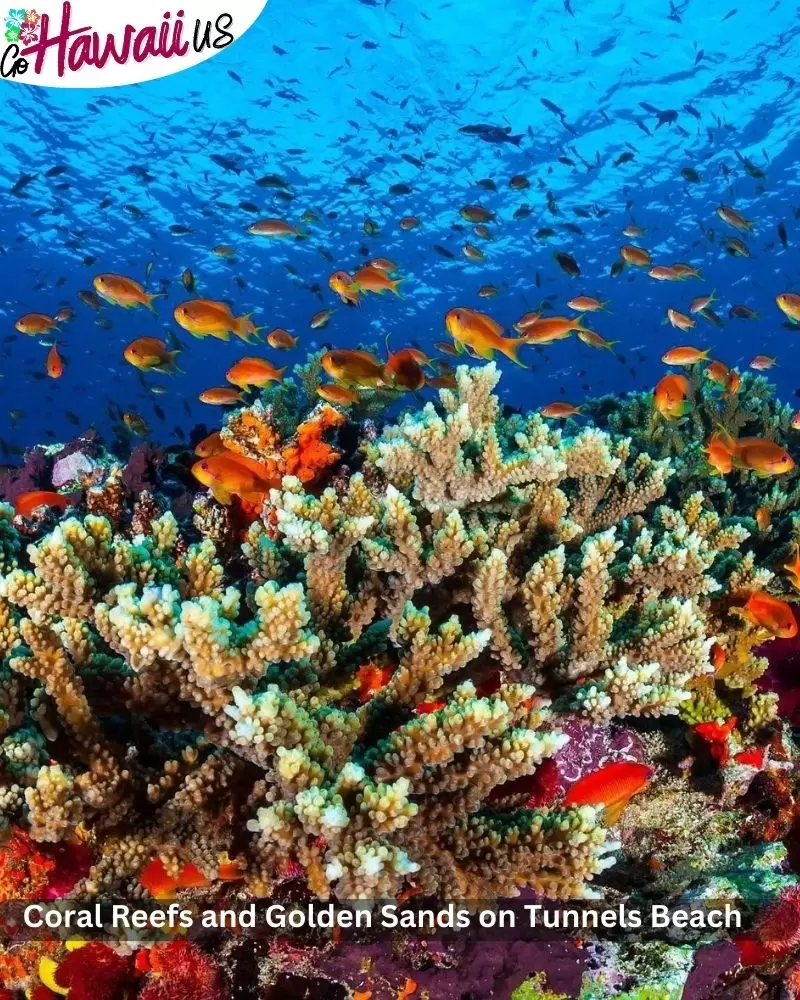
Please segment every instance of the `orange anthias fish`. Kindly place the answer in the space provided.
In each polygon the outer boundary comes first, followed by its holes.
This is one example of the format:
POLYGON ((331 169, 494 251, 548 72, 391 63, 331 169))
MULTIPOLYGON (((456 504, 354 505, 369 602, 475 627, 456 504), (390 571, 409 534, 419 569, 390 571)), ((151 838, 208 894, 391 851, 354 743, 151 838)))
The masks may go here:
POLYGON ((368 261, 366 266, 383 271, 388 274, 392 274, 398 270, 398 266, 394 262, 387 258, 383 257, 376 257, 368 261))
POLYGON ((605 310, 608 304, 607 300, 600 300, 591 296, 585 295, 581 295, 571 298, 567 303, 567 307, 577 312, 592 312, 601 310, 605 310))
POLYGON ((63 361, 58 351, 57 347, 54 343, 48 354, 46 364, 46 371, 48 376, 53 379, 57 379, 62 376, 64 369, 63 361))
POLYGON ((773 367, 776 363, 776 358, 774 357, 762 355, 757 355, 749 362, 749 367, 755 370, 760 371, 767 370, 773 367))
POLYGON ((721 205, 717 210, 718 217, 727 224, 740 231, 749 231, 753 229, 753 223, 745 218, 738 212, 729 206, 721 205))
POLYGON ((293 236, 300 239, 305 238, 306 234, 294 226, 280 219, 270 218, 264 218, 248 226, 247 230, 251 235, 274 237, 280 237, 293 236))
POLYGON ((770 439, 752 437, 735 439, 721 428, 712 438, 719 452, 725 449, 729 454, 734 467, 751 471, 760 477, 785 474, 795 468, 795 463, 793 459, 783 447, 770 439))
POLYGON ((213 387, 203 391, 197 396, 200 401, 210 405, 231 405, 241 401, 243 397, 242 393, 229 387, 213 387))
POLYGON ((595 332, 591 330, 581 328, 577 334, 579 340, 589 346, 602 349, 607 349, 612 351, 615 344, 620 342, 616 340, 610 341, 595 332))
POLYGON ((355 306, 359 304, 359 290, 354 284, 353 276, 346 271, 340 270, 331 275, 328 282, 330 287, 340 298, 343 303, 355 306))
POLYGON ((515 329, 522 334, 525 342, 533 344, 548 344, 560 340, 568 338, 573 331, 579 333, 588 331, 583 325, 583 317, 550 316, 533 319, 525 326, 520 329, 519 324, 515 325, 515 329))
POLYGON ((430 360, 421 350, 413 348, 406 348, 394 353, 388 350, 388 334, 386 339, 388 359, 384 369, 384 380, 387 385, 412 391, 417 391, 425 385, 426 377, 422 366, 430 364, 430 360))
POLYGON ((177 371, 176 358, 180 354, 180 350, 169 350, 164 341, 151 337, 140 337, 130 343, 124 350, 123 355, 126 361, 141 371, 156 371, 161 373, 170 374, 177 371))
POLYGON ((486 314, 464 307, 452 309, 446 314, 445 321, 446 327, 459 350, 467 350, 476 356, 489 360, 493 357, 495 351, 499 351, 520 366, 526 367, 517 356, 519 348, 527 342, 526 338, 510 339, 502 337, 502 326, 486 314))
POLYGON ((670 374, 663 377, 655 387, 653 399, 656 410, 668 420, 675 420, 685 415, 691 405, 688 397, 690 389, 689 383, 684 375, 670 374))
POLYGON ((209 489, 216 500, 223 505, 229 505, 233 495, 239 496, 246 501, 260 506, 267 494, 268 490, 279 482, 271 474, 267 467, 227 452, 200 460, 192 466, 192 473, 201 484, 209 489))
POLYGON ((664 354, 661 359, 665 364, 685 366, 689 366, 708 359, 710 354, 708 350, 703 351, 697 348, 690 346, 680 346, 671 349, 664 354))
POLYGON ((727 387, 731 372, 727 365, 720 361, 714 359, 705 370, 705 376, 720 386, 727 387))
POLYGON ((153 300, 163 296, 163 293, 150 294, 135 280, 122 275, 112 274, 102 274, 95 277, 93 283, 95 290, 101 298, 110 303, 128 309, 144 306, 154 312, 153 300))
POLYGON ((607 765, 581 778, 570 787, 564 799, 564 806, 594 805, 604 807, 604 821, 609 826, 615 826, 632 797, 645 789, 653 774, 653 768, 640 763, 623 761, 607 765))
POLYGON ((756 509, 754 516, 758 527, 761 532, 766 531, 771 526, 772 520, 772 516, 770 511, 766 506, 761 506, 756 509))
POLYGON ((672 308, 667 308, 667 321, 674 327, 686 331, 693 328, 696 324, 695 320, 672 308))
POLYGON ((710 307, 713 302, 717 301, 714 295, 714 292, 707 295, 700 296, 692 300, 689 309, 690 313, 700 313, 704 310, 710 307))
POLYGON ((682 262, 678 262, 671 265, 673 271, 678 274, 681 280, 685 280, 689 278, 697 278, 702 280, 702 276, 699 269, 692 265, 682 262))
POLYGON ((28 313, 19 318, 15 324, 15 328, 20 332, 29 336, 37 336, 57 328, 56 321, 45 314, 39 313, 28 313))
POLYGON ((197 457, 206 458, 219 454, 225 453, 227 449, 222 439, 219 431, 214 431, 195 446, 194 452, 197 457))
POLYGON ((227 342, 231 332, 246 342, 260 330, 253 324, 249 314, 235 318, 229 307, 223 302, 204 299, 196 299, 184 302, 175 308, 174 315, 176 322, 195 337, 210 336, 227 342))
POLYGON ((380 667, 373 663, 369 663, 360 667, 357 674, 359 700, 363 703, 367 702, 376 694, 387 685, 393 674, 393 669, 389 667, 380 667))
POLYGON ((378 387, 384 384, 383 363, 372 353, 360 350, 339 349, 327 351, 321 358, 321 364, 328 375, 337 381, 352 386, 378 387))
POLYGON ((560 401, 556 401, 541 408, 540 412, 544 417, 562 419, 572 416, 581 412, 580 408, 566 402, 560 401))
POLYGON ((795 590, 800 591, 800 546, 796 546, 794 556, 791 562, 782 567, 790 577, 790 581, 795 590))
POLYGON ((316 390, 318 396, 328 402, 342 406, 350 406, 360 401, 360 396, 354 391, 345 387, 334 383, 335 384, 320 385, 316 390))
POLYGON ((478 205, 465 205, 460 210, 459 214, 467 221, 473 223, 486 223, 492 221, 495 217, 495 213, 478 205))
POLYGON ((728 745, 729 738, 737 724, 737 718, 730 717, 721 723, 715 720, 696 724, 691 727, 694 734, 707 744, 711 757, 721 764, 727 764, 730 756, 728 745))
POLYGON ((725 394, 730 395, 736 394, 739 392, 741 385, 741 376, 735 369, 730 371, 725 388, 725 394))
POLYGON ((41 507, 51 507, 63 510, 72 505, 71 500, 67 497, 52 491, 38 490, 22 493, 13 500, 15 514, 29 519, 35 510, 41 507))
POLYGON ((242 389, 247 389, 251 387, 262 387, 272 382, 278 382, 282 380, 285 368, 277 368, 268 361, 264 359, 253 357, 245 357, 236 362, 226 373, 226 380, 242 389))
POLYGON ((800 295, 789 293, 781 293, 776 298, 776 303, 781 311, 785 314, 790 321, 794 323, 800 323, 800 295))
POLYGON ((751 595, 744 607, 738 609, 740 615, 753 624, 770 632, 774 637, 787 639, 795 637, 798 632, 798 626, 791 605, 760 590, 751 595))
POLYGON ((298 338, 282 328, 277 328, 270 331, 266 338, 268 344, 275 349, 289 350, 297 346, 298 338))
POLYGON ((357 291, 379 294, 389 291, 401 298, 402 296, 398 288, 403 278, 391 279, 382 269, 366 266, 358 270, 353 276, 353 285, 357 291))
POLYGON ((652 261, 649 253, 645 250, 632 244, 627 244, 620 248, 620 254, 625 263, 632 266, 643 267, 652 267, 652 261))
POLYGON ((704 449, 710 466, 720 475, 726 475, 732 471, 733 465, 733 455, 724 438, 719 432, 715 432, 709 439, 704 449))
POLYGON ((683 280, 684 276, 674 266, 658 265, 653 267, 649 270, 648 275, 656 280, 663 281, 678 281, 683 280))
POLYGON ((319 329, 325 327, 333 314, 333 309, 327 308, 316 313, 311 319, 309 324, 312 329, 319 329))

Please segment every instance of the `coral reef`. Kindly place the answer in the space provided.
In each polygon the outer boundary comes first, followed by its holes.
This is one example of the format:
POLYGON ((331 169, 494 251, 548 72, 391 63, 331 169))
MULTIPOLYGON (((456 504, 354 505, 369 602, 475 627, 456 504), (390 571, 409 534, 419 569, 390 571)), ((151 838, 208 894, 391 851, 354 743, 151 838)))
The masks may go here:
MULTIPOLYGON (((128 469, 102 452, 59 455, 59 477, 92 467, 76 508, 28 529, 6 504, 0 508, 0 820, 7 842, 0 872, 0 898, 49 892, 84 898, 147 894, 157 881, 218 891, 231 879, 240 893, 266 898, 294 880, 308 897, 368 900, 419 893, 447 900, 491 900, 530 891, 562 900, 592 895, 596 877, 618 898, 647 891, 674 902, 738 894, 752 915, 800 856, 793 747, 777 715, 777 697, 760 688, 769 631, 741 613, 750 596, 776 586, 773 561, 764 561, 757 523, 742 510, 765 485, 742 477, 709 490, 706 471, 687 472, 686 456, 658 425, 646 441, 635 427, 641 402, 596 404, 610 429, 555 430, 539 415, 504 414, 495 394, 499 371, 493 364, 455 372, 455 386, 421 409, 355 440, 351 417, 312 399, 315 374, 309 368, 305 395, 291 382, 226 415, 220 446, 269 470, 265 502, 246 514, 202 494, 183 504, 189 458, 178 453, 157 461, 158 479, 133 495, 128 469), (619 761, 645 762, 657 772, 654 787, 636 800, 618 838, 610 835, 602 800, 566 807, 562 795, 579 779, 619 761), (765 872, 757 890, 742 885, 746 866, 765 872)), ((217 967, 197 953, 153 954, 147 996, 171 996, 156 966, 195 983, 199 996, 221 997, 217 967)), ((709 416, 739 430, 751 419, 699 386, 709 416)), ((79 981, 89 952, 51 968, 57 986, 79 981)), ((782 410, 756 391, 761 424, 784 434, 782 410)), ((547 995, 536 980, 519 989, 547 995)))

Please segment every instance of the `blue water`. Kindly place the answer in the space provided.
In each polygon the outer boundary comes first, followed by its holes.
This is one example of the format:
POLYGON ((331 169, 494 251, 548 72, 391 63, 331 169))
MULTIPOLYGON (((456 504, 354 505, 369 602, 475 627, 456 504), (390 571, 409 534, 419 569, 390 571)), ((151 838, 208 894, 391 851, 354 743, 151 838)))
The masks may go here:
POLYGON ((4 130, 0 159, 0 435, 15 447, 69 438, 86 425, 110 431, 109 402, 145 417, 156 440, 169 441, 201 420, 215 427, 221 415, 196 400, 199 390, 224 383, 225 369, 250 350, 238 341, 194 340, 174 325, 172 308, 187 297, 179 281, 184 267, 194 270, 200 295, 227 300, 268 328, 280 325, 300 337, 293 352, 263 351, 278 363, 293 365, 322 344, 351 347, 392 336, 392 348, 444 339, 443 314, 457 304, 486 310, 507 327, 547 296, 560 314, 568 297, 582 292, 609 300, 611 311, 593 315, 591 327, 619 343, 619 357, 572 340, 522 355, 533 367, 525 372, 501 357, 508 402, 534 407, 562 397, 578 405, 586 395, 650 388, 664 371, 659 356, 676 343, 707 347, 727 364, 745 367, 755 353, 777 356, 771 376, 789 401, 797 389, 796 339, 773 302, 777 292, 800 291, 796 254, 800 238, 796 126, 800 97, 794 75, 800 53, 796 5, 777 0, 769 8, 752 0, 619 0, 500 0, 358 2, 354 0, 271 0, 256 26, 226 51, 200 67, 146 85, 102 91, 50 91, 4 82, 0 89, 4 130), (404 298, 367 296, 360 310, 344 308, 327 286, 328 275, 378 254, 392 258, 405 276, 404 298), (171 282, 154 315, 107 306, 98 314, 76 298, 97 273, 113 271, 142 280, 151 260, 150 291, 171 282), (659 265, 685 260, 702 268, 703 282, 658 283, 641 271, 608 276, 631 220, 647 230, 641 241, 659 265), (16 317, 33 309, 51 314, 70 304, 77 314, 58 337, 69 368, 59 382, 42 378, 47 348, 13 330, 16 317), (137 335, 163 336, 171 328, 184 344, 181 377, 141 376, 121 358, 124 346, 137 335), (714 288, 722 329, 702 320, 688 335, 661 324, 668 305, 687 312, 690 299, 714 288), (296 223, 309 208, 321 216, 307 241, 260 240, 245 231, 262 214, 296 223), (756 222, 745 239, 753 258, 730 257, 721 247, 724 236, 738 236, 715 216, 722 201, 756 222), (497 213, 490 240, 481 240, 457 214, 461 205, 477 202, 497 213), (521 144, 491 144, 458 131, 475 122, 511 127, 521 144), (553 251, 570 252, 583 274, 573 280, 560 271, 553 251), (285 178, 292 200, 254 182, 268 172, 285 178), (312 331, 308 320, 326 305, 336 310, 327 329, 312 331), (727 318, 734 303, 759 310, 755 321, 727 318), (470 262, 460 250, 467 240, 485 250, 486 261, 470 262), (19 198, 9 192, 23 171, 38 175, 19 198), (234 158, 241 172, 225 171, 209 159, 212 153, 234 158), (402 233, 397 222, 407 213, 420 217, 420 229, 402 233), (507 181, 518 173, 530 178, 530 190, 511 191, 507 181), (748 176, 737 153, 765 171, 764 181, 748 176), (478 299, 477 289, 488 282, 501 287, 496 299, 478 299), (232 263, 211 254, 218 243, 236 247, 232 263), (702 182, 689 185, 679 172, 688 165, 700 171, 702 182), (364 235, 365 215, 380 225, 378 236, 364 235), (643 103, 678 117, 665 125, 643 103), (171 236, 172 223, 191 227, 189 236, 171 236), (411 186, 408 196, 388 193, 397 182, 411 186), (155 397, 148 387, 161 381, 170 392, 155 397), (534 237, 541 226, 556 229, 550 240, 534 237), (67 171, 50 179, 44 172, 60 163, 67 171), (543 105, 542 97, 563 109, 563 118, 543 105), (776 235, 779 222, 786 226, 788 247, 776 235), (529 218, 513 217, 527 203, 529 218), (634 160, 614 165, 627 150, 634 160), (496 193, 477 183, 494 180, 496 193), (238 206, 254 202, 258 215, 238 206))

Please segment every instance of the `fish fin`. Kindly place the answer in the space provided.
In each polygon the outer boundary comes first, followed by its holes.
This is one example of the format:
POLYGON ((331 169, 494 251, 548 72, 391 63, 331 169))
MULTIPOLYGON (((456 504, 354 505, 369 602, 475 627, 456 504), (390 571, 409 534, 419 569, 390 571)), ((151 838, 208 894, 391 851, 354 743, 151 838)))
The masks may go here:
POLYGON ((464 354, 466 351, 465 345, 461 342, 456 340, 454 342, 454 347, 456 351, 459 355, 464 354))
POLYGON ((148 294, 147 297, 146 307, 152 312, 155 313, 155 309, 153 305, 153 300, 159 298, 165 297, 167 293, 161 292, 163 293, 158 293, 148 294))
POLYGON ((232 497, 231 493, 216 485, 212 485, 210 488, 212 495, 217 502, 226 506, 230 505, 232 497))
POLYGON ((405 280, 402 276, 401 278, 393 279, 391 282, 391 291, 398 297, 402 299, 404 298, 404 296, 398 287, 401 282, 405 280))
POLYGON ((241 499, 250 504, 262 506, 266 498, 267 494, 262 491, 249 491, 239 494, 241 499))
POLYGON ((609 827, 616 826, 630 801, 627 799, 616 801, 604 806, 603 820, 605 825, 609 827))
POLYGON ((518 357, 518 353, 520 346, 526 343, 525 338, 504 340, 498 349, 507 357, 516 364, 524 368, 528 368, 518 357))

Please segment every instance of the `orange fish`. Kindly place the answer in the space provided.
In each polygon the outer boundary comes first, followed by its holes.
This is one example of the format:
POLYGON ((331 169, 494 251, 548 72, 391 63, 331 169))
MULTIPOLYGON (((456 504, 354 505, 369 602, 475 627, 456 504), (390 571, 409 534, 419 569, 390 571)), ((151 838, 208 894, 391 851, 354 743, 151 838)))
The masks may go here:
POLYGON ((738 393, 741 385, 741 375, 735 370, 731 370, 725 389, 727 395, 732 395, 738 393))
POLYGON ((56 323, 62 323, 67 322, 74 318, 74 311, 69 307, 65 307, 56 312, 54 319, 56 323))
POLYGON ((355 287, 353 277, 346 271, 340 270, 331 275, 328 282, 330 287, 340 298, 343 303, 351 305, 358 305, 359 301, 359 289, 355 287))
POLYGON ((15 513, 20 516, 30 518, 36 509, 42 507, 51 507, 63 510, 72 505, 71 500, 67 497, 51 491, 41 490, 34 490, 19 495, 13 501, 15 513))
POLYGON ((485 223, 493 221, 495 217, 495 213, 486 209, 479 205, 465 205, 460 209, 459 214, 467 221, 473 223, 485 223))
POLYGON ((704 450, 709 463, 716 472, 721 475, 726 475, 732 471, 733 465, 733 455, 724 438, 719 432, 715 432, 709 439, 704 450))
POLYGON ((393 672, 392 667, 380 667, 371 663, 360 667, 357 674, 359 700, 364 704, 388 684, 393 672))
POLYGON ((197 398, 202 402, 212 405, 230 405, 241 401, 243 397, 242 393, 228 387, 215 387, 202 391, 197 398))
POLYGON ((640 238, 645 234, 646 230, 635 224, 630 224, 622 229, 622 234, 630 238, 640 238))
POLYGON ((794 323, 800 323, 800 295, 789 293, 781 293, 776 298, 776 302, 781 311, 785 314, 790 321, 794 323))
POLYGON ((236 362, 226 373, 226 380, 232 384, 245 390, 251 387, 256 387, 260 388, 272 382, 281 382, 285 368, 276 368, 267 360, 255 357, 245 357, 236 362))
POLYGON ((652 261, 649 253, 645 250, 632 244, 627 244, 620 248, 620 254, 624 262, 632 266, 643 267, 652 267, 652 261))
POLYGON ((697 278, 702 280, 702 276, 699 269, 692 265, 685 263, 679 262, 672 265, 672 270, 679 275, 680 280, 684 280, 688 278, 697 278))
POLYGON ((110 303, 128 309, 144 306, 154 312, 153 299, 163 297, 163 293, 150 294, 135 280, 125 276, 116 274, 102 274, 94 277, 93 284, 96 291, 101 298, 110 303))
POLYGON ((305 238, 306 234, 297 228, 281 219, 267 218, 258 221, 248 226, 247 230, 250 234, 259 236, 278 237, 294 236, 299 239, 305 238))
POLYGON ((679 346, 671 349, 664 354, 661 359, 665 364, 685 366, 689 365, 693 365, 701 361, 709 360, 709 350, 702 351, 694 347, 688 346, 679 346))
POLYGON ((194 452, 197 457, 206 458, 223 453, 227 450, 219 431, 215 431, 199 442, 195 447, 194 452))
POLYGON ((774 366, 777 358, 763 355, 757 355, 749 362, 749 367, 755 370, 761 371, 770 369, 774 366))
POLYGON ((581 412, 580 408, 566 402, 556 401, 541 408, 540 412, 544 417, 561 419, 572 416, 581 412))
POLYGON ((517 357, 520 346, 526 343, 526 338, 516 339, 503 338, 501 325, 486 314, 464 307, 452 309, 446 314, 445 321, 446 327, 459 351, 467 350, 475 356, 490 360, 493 356, 495 351, 499 351, 520 366, 526 367, 517 357))
POLYGON ((416 228, 420 225, 419 219, 413 216, 405 216, 399 220, 399 226, 402 231, 410 231, 416 228))
POLYGON ((353 276, 353 285, 357 291, 363 292, 367 291, 377 294, 382 294, 386 291, 390 291, 399 297, 403 297, 397 288, 404 278, 391 279, 383 270, 373 267, 367 266, 359 269, 353 276))
POLYGON ((440 342, 438 341, 434 343, 434 347, 441 352, 454 357, 458 357, 460 353, 454 345, 448 342, 440 342))
POLYGON ((591 296, 585 295, 581 295, 571 298, 567 303, 567 307, 577 312, 592 312, 601 310, 605 310, 608 304, 607 300, 600 300, 591 296))
POLYGON ((696 324, 696 321, 682 313, 672 308, 667 308, 667 321, 674 327, 686 331, 693 328, 696 324))
POLYGON ((168 374, 177 371, 176 358, 180 354, 180 350, 169 350, 164 341, 151 337, 140 337, 130 343, 124 350, 123 355, 126 361, 141 371, 147 371, 151 370, 168 374))
POLYGON ((428 386, 438 389, 453 389, 457 388, 457 381, 455 375, 450 372, 428 377, 427 382, 428 386))
POLYGON ((708 745, 712 758, 721 764, 726 764, 729 759, 728 739, 737 725, 736 717, 731 717, 722 722, 715 720, 696 724, 691 727, 693 733, 708 745))
POLYGON ((654 391, 654 405, 657 411, 668 420, 674 420, 684 416, 689 409, 691 404, 688 398, 690 389, 689 382, 683 375, 670 374, 663 377, 657 384, 654 391))
POLYGON ((705 376, 715 383, 727 388, 731 372, 727 365, 720 361, 714 359, 705 370, 705 376))
POLYGON ((665 281, 674 281, 683 280, 681 273, 672 266, 658 265, 650 269, 648 275, 656 280, 665 281))
POLYGON ((322 366, 328 375, 337 381, 353 386, 377 387, 384 384, 383 363, 373 354, 365 350, 328 350, 322 357, 321 362, 322 366))
POLYGON ((165 899, 173 897, 178 890, 193 888, 207 888, 210 884, 209 880, 192 863, 185 863, 177 877, 173 877, 168 874, 160 858, 156 858, 143 868, 139 876, 139 883, 156 899, 165 899))
POLYGON ((57 328, 56 320, 44 314, 38 313, 28 313, 19 318, 15 324, 15 328, 22 333, 31 336, 37 336, 57 328))
POLYGON ((138 436, 146 436, 150 429, 146 421, 139 415, 133 412, 125 412, 122 416, 123 424, 133 433, 138 436))
POLYGON ((594 805, 604 807, 604 821, 609 826, 615 826, 631 798, 645 789, 654 773, 652 767, 639 763, 622 761, 607 765, 579 779, 569 789, 564 799, 564 806, 594 805))
POLYGON ((716 213, 721 220, 735 229, 742 231, 749 231, 753 229, 753 223, 745 218, 738 212, 734 209, 728 206, 720 205, 716 213))
POLYGON ((485 253, 470 243, 465 243, 462 248, 462 251, 467 258, 476 261, 481 261, 485 259, 485 253))
POLYGON ((745 438, 737 440, 734 454, 737 467, 749 469, 761 478, 773 475, 780 475, 791 471, 796 467, 793 459, 784 448, 775 442, 768 439, 758 438, 745 438))
POLYGON ((389 350, 389 334, 386 338, 388 359, 384 369, 384 380, 387 385, 412 391, 417 391, 425 385, 425 374, 422 366, 430 363, 430 359, 420 350, 413 348, 406 348, 394 353, 389 350))
POLYGON ((766 531, 770 526, 772 522, 772 516, 770 511, 767 507, 761 506, 756 509, 754 516, 758 527, 761 532, 766 531))
POLYGON ((758 591, 751 595, 744 607, 738 610, 739 614, 754 625, 770 632, 775 638, 794 638, 799 630, 791 605, 762 591, 758 591))
POLYGON ((274 483, 268 469, 260 464, 241 459, 231 453, 210 456, 195 463, 192 467, 192 473, 201 484, 209 489, 216 500, 223 505, 229 505, 234 494, 248 502, 261 505, 269 489, 274 483))
POLYGON ((298 338, 292 335, 285 330, 277 328, 269 333, 266 338, 268 344, 275 349, 282 349, 286 350, 291 349, 297 345, 298 338))
POLYGON ((333 310, 330 308, 326 308, 315 314, 311 319, 309 324, 312 329, 319 329, 325 327, 333 314, 333 310))
POLYGON ((425 715, 434 713, 444 708, 446 705, 446 701, 434 701, 430 702, 421 702, 416 705, 414 711, 418 715, 425 715))
POLYGON ((589 346, 602 349, 604 348, 613 351, 613 346, 620 341, 610 341, 593 331, 581 328, 577 334, 579 340, 589 346))
POLYGON ((712 293, 698 297, 692 300, 689 309, 690 313, 702 313, 702 311, 708 308, 713 302, 717 301, 712 290, 712 293))
POLYGON ((520 329, 519 323, 514 328, 523 335, 525 342, 536 344, 548 344, 560 340, 568 338, 573 331, 579 333, 587 329, 583 324, 583 316, 574 317, 552 316, 533 319, 520 329))
POLYGON ((793 414, 791 421, 791 425, 792 429, 796 430, 800 430, 800 409, 793 414))
POLYGON ((218 245, 213 248, 212 252, 217 256, 227 259, 232 258, 236 254, 235 248, 228 245, 218 245))
POLYGON ((350 406, 360 401, 360 396, 354 391, 343 386, 335 384, 321 385, 317 388, 317 395, 328 402, 342 406, 350 406))
POLYGON ((720 670, 724 665, 727 659, 727 655, 725 649, 718 642, 714 642, 710 651, 710 661, 715 671, 720 670))
POLYGON ((387 258, 381 257, 376 257, 368 261, 366 266, 383 271, 388 274, 392 274, 398 270, 398 266, 393 262, 387 258))
POLYGON ((55 344, 53 344, 48 354, 46 364, 46 371, 48 376, 53 379, 57 379, 61 377, 64 371, 64 367, 62 359, 55 344))
POLYGON ((757 748, 750 748, 736 753, 733 758, 737 763, 755 768, 759 770, 763 768, 766 761, 766 748, 761 747, 757 748))
POLYGON ((258 328, 253 324, 249 314, 238 317, 234 317, 227 303, 204 299, 187 300, 174 309, 174 318, 180 326, 196 337, 210 336, 227 342, 231 332, 246 342, 258 332, 258 328))
POLYGON ((789 563, 784 565, 783 568, 789 576, 793 587, 800 592, 800 546, 796 546, 793 560, 789 563))

